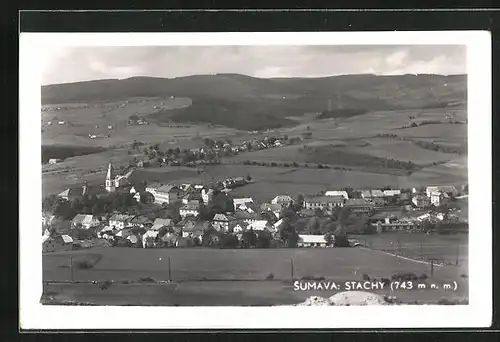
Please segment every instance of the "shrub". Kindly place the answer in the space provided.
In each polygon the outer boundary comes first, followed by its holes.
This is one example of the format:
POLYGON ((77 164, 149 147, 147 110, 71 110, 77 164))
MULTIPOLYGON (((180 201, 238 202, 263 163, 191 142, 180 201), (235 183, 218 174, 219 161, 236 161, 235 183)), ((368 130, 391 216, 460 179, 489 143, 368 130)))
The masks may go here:
POLYGON ((389 286, 390 284, 390 280, 387 278, 382 278, 381 281, 384 285, 385 286, 389 286))
POLYGON ((140 283, 141 282, 145 282, 150 283, 155 282, 155 280, 153 278, 149 277, 143 277, 139 278, 140 283))
POLYGON ((112 282, 108 280, 102 282, 98 282, 98 285, 101 290, 105 290, 109 288, 112 284, 112 282))
POLYGON ((267 280, 271 280, 274 279, 274 274, 273 273, 269 273, 267 277, 266 278, 267 280))
POLYGON ((365 281, 370 281, 371 279, 368 274, 364 273, 362 276, 362 279, 365 281))
POLYGON ((417 279, 421 280, 425 280, 428 279, 428 276, 424 273, 417 279))
POLYGON ((321 281, 325 280, 325 277, 320 276, 322 277, 309 276, 305 276, 300 279, 302 280, 308 280, 321 281))
POLYGON ((75 263, 76 267, 80 269, 89 269, 93 267, 94 265, 93 263, 87 260, 82 260, 84 261, 79 261, 75 263))

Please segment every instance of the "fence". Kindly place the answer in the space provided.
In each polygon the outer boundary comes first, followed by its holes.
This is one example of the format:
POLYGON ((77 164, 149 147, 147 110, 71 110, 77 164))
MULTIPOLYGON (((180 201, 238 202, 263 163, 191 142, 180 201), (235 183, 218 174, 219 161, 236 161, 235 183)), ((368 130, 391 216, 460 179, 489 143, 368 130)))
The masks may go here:
POLYGON ((380 250, 392 254, 412 259, 430 262, 432 261, 438 264, 449 266, 450 265, 458 266, 465 265, 468 259, 468 243, 466 234, 445 235, 401 232, 402 233, 384 233, 359 237, 358 240, 364 247, 376 250, 380 250))

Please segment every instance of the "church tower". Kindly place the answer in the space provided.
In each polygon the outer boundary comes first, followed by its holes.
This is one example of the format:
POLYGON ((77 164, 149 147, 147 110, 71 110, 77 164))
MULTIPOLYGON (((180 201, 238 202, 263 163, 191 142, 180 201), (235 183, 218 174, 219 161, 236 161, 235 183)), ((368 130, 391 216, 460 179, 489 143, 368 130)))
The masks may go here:
POLYGON ((111 161, 108 166, 108 169, 105 183, 106 191, 110 192, 114 192, 115 190, 115 181, 114 183, 111 161))

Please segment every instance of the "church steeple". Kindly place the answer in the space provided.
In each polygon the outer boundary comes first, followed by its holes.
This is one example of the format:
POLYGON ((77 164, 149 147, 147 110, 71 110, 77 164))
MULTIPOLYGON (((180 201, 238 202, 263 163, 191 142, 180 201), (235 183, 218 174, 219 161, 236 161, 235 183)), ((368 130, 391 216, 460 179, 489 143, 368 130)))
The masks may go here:
POLYGON ((115 186, 113 178, 113 171, 111 162, 109 162, 107 174, 105 183, 106 191, 111 192, 115 191, 115 186))

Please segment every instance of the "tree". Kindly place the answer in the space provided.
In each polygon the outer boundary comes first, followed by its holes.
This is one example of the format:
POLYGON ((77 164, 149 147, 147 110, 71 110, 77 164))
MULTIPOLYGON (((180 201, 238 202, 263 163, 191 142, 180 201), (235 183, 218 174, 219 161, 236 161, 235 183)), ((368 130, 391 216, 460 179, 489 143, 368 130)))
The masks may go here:
POLYGON ((269 248, 271 245, 272 240, 272 236, 270 231, 266 229, 266 230, 259 231, 257 234, 257 247, 260 248, 269 248))
POLYGON ((320 232, 320 225, 319 221, 317 217, 311 217, 309 221, 307 226, 307 230, 308 234, 314 235, 320 232))
POLYGON ((246 178, 247 181, 250 182, 252 181, 252 179, 251 175, 247 175, 246 178))
POLYGON ((332 245, 334 242, 334 238, 332 232, 327 232, 324 236, 327 246, 332 245))
POLYGON ((252 230, 254 229, 250 229, 243 232, 242 237, 241 244, 243 248, 248 248, 255 247, 257 243, 257 234, 252 230))
POLYGON ((98 203, 95 203, 92 207, 91 211, 93 215, 98 215, 100 212, 100 207, 98 203))
POLYGON ((238 245, 238 240, 234 234, 230 233, 226 233, 222 235, 221 238, 220 248, 236 248, 238 245))

